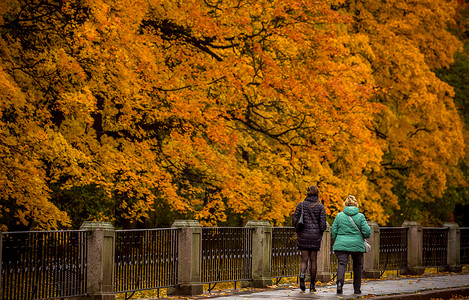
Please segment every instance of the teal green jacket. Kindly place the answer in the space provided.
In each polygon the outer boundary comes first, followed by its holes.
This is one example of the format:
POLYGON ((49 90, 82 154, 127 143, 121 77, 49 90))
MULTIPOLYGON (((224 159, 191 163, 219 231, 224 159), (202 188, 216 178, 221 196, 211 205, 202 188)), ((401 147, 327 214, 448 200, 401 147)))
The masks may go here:
POLYGON ((361 213, 360 213, 358 208, 353 206, 347 206, 336 217, 331 228, 331 233, 334 240, 333 251, 361 252, 365 252, 365 248, 363 239, 360 233, 349 218, 350 215, 356 224, 361 230, 365 238, 369 238, 371 234, 371 229, 367 223, 365 216, 361 213))

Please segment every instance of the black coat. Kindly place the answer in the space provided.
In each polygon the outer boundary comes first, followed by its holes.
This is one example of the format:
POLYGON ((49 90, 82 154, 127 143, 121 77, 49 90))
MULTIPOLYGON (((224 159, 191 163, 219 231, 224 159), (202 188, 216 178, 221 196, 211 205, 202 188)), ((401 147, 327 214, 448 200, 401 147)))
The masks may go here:
POLYGON ((304 215, 304 221, 305 227, 301 232, 296 235, 298 236, 297 243, 298 247, 304 249, 315 249, 319 250, 323 234, 327 227, 325 209, 322 203, 317 203, 319 200, 318 196, 308 195, 303 202, 302 202, 297 206, 292 219, 294 227, 300 217, 302 208, 303 205, 304 215))

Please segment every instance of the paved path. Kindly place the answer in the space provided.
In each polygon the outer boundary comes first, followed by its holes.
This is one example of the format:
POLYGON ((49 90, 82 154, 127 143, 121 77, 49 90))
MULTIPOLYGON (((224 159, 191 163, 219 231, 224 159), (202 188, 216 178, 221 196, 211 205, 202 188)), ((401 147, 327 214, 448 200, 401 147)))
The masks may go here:
MULTIPOLYGON (((429 299, 438 295, 435 291, 442 291, 450 289, 460 295, 469 295, 469 274, 456 274, 452 275, 428 276, 381 280, 364 280, 362 284, 362 295, 353 295, 353 288, 351 282, 346 282, 342 295, 336 295, 336 285, 320 286, 317 287, 317 292, 309 294, 309 290, 302 292, 297 285, 287 286, 276 288, 265 289, 240 292, 233 291, 231 295, 213 293, 191 298, 194 299, 212 298, 216 300, 228 300, 281 299, 347 299, 365 297, 365 298, 388 299, 402 299, 406 298, 404 294, 412 294, 412 299, 429 299), (432 294, 428 297, 417 297, 418 294, 432 294), (395 295, 393 298, 389 295, 395 295)), ((183 299, 191 299, 186 297, 183 299)))

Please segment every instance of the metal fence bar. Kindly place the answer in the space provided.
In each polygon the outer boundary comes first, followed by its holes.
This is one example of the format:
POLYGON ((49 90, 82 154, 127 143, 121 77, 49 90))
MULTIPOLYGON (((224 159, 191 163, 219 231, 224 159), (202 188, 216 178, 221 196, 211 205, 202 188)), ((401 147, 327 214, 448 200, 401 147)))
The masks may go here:
POLYGON ((461 265, 468 265, 469 263, 469 227, 461 227, 460 230, 460 261, 461 265))
POLYGON ((173 228, 167 228, 165 229, 120 230, 116 230, 116 247, 115 262, 114 266, 115 270, 115 293, 121 293, 134 292, 136 291, 163 288, 177 285, 177 276, 178 238, 177 229, 173 228))
POLYGON ((408 228, 394 227, 380 227, 380 238, 379 249, 380 253, 379 268, 382 274, 387 270, 399 270, 407 268, 407 249, 408 245, 407 242, 408 228))
POLYGON ((272 227, 272 253, 271 266, 272 278, 292 277, 296 277, 300 275, 300 260, 301 262, 300 252, 297 247, 296 240, 296 233, 293 227, 272 227))
POLYGON ((86 295, 87 265, 86 266, 87 237, 88 231, 74 230, 76 231, 40 231, 18 232, 6 232, 2 233, 3 244, 2 249, 2 294, 4 299, 46 299, 80 297, 86 295))
POLYGON ((423 261, 422 263, 424 267, 442 267, 447 265, 447 260, 448 232, 448 228, 424 227, 426 228, 422 228, 423 234, 423 261))
POLYGON ((252 240, 253 228, 235 227, 204 227, 202 230, 202 275, 201 281, 204 283, 214 283, 219 282, 252 280, 252 240))

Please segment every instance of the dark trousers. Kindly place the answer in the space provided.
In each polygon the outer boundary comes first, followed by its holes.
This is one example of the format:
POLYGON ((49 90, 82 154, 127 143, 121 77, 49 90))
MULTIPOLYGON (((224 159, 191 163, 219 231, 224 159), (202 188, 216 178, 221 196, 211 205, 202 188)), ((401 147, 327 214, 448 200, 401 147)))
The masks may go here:
POLYGON ((352 256, 353 264, 353 283, 354 291, 357 291, 361 289, 361 280, 362 276, 363 264, 364 254, 360 252, 335 251, 335 254, 338 260, 337 277, 337 282, 341 282, 344 283, 345 273, 350 255, 352 256))

